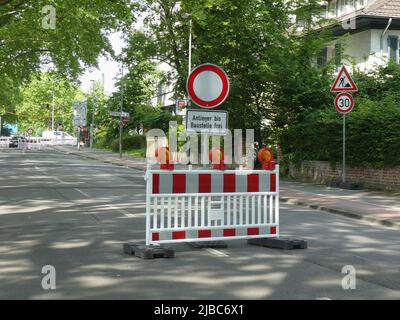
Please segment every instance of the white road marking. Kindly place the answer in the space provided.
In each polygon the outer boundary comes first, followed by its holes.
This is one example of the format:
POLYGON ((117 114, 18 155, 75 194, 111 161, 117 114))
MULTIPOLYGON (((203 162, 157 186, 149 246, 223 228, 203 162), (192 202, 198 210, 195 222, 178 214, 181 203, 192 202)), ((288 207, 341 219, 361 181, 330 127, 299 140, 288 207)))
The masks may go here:
POLYGON ((221 257, 228 257, 229 255, 221 251, 211 248, 205 248, 203 249, 213 255, 221 257))
POLYGON ((321 298, 316 298, 316 300, 333 300, 331 298, 325 297, 319 297, 321 298))
POLYGON ((61 183, 66 183, 57 177, 51 177, 54 179, 58 182, 61 183))
POLYGON ((87 197, 90 197, 88 194, 83 191, 79 190, 81 189, 75 188, 73 189, 75 190, 81 194, 87 197))
POLYGON ((115 210, 119 212, 125 216, 131 218, 135 217, 135 215, 130 213, 127 211, 123 209, 121 209, 117 207, 107 204, 106 205, 106 206, 113 210, 115 210))

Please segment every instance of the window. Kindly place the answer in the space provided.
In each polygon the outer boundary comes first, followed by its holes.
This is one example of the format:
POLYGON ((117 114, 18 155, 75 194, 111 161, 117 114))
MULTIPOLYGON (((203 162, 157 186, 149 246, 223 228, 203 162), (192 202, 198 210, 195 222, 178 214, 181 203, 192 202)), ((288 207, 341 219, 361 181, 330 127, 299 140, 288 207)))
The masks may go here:
POLYGON ((317 62, 318 66, 322 66, 326 65, 327 62, 328 48, 326 47, 322 49, 317 59, 317 62))
POLYGON ((336 43, 335 46, 334 52, 335 62, 336 67, 339 67, 341 64, 341 56, 342 50, 341 45, 340 43, 336 43))
POLYGON ((398 37, 396 36, 388 36, 388 56, 390 60, 394 60, 397 64, 398 62, 398 37))

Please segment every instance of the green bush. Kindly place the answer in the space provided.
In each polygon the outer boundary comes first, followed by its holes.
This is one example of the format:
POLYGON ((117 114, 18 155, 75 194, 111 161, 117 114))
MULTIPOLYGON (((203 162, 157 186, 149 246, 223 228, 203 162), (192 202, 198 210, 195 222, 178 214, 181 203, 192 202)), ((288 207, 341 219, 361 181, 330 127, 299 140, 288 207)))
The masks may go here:
MULTIPOLYGON (((124 151, 134 150, 141 149, 145 149, 146 147, 146 137, 145 135, 141 135, 135 134, 136 135, 128 136, 123 136, 122 143, 123 152, 124 151)), ((119 140, 118 138, 113 140, 112 141, 110 145, 112 151, 117 152, 119 151, 119 140)))
MULTIPOLYGON (((362 167, 390 167, 400 165, 400 107, 393 96, 387 95, 382 101, 374 101, 361 97, 356 100, 356 104, 352 112, 346 115, 346 161, 348 165, 362 167)), ((292 155, 292 159, 296 162, 304 160, 320 160, 329 161, 333 164, 342 161, 342 116, 332 107, 328 109, 311 113, 302 123, 291 127, 282 135, 282 146, 285 153, 292 155)))
POLYGON ((125 136, 122 143, 123 149, 131 150, 132 149, 142 149, 146 147, 146 137, 145 135, 141 135, 135 134, 136 135, 129 136, 125 136))
MULTIPOLYGON (((400 165, 400 66, 392 62, 385 66, 378 67, 375 71, 367 73, 359 72, 352 73, 360 91, 354 94, 355 106, 352 112, 346 115, 346 161, 348 165, 362 167, 391 167, 400 165)), ((305 113, 301 121, 289 123, 283 131, 279 134, 283 155, 287 155, 290 163, 298 163, 303 160, 318 160, 329 161, 333 166, 342 161, 342 115, 337 112, 332 102, 323 105, 320 109, 305 113)))

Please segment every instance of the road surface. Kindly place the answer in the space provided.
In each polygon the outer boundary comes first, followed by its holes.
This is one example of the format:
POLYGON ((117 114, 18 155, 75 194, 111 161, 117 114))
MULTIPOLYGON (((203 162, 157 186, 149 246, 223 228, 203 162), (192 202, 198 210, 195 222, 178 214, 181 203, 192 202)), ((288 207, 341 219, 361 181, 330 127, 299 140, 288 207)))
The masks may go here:
POLYGON ((53 151, 0 150, 0 299, 313 299, 400 299, 400 234, 398 230, 370 224, 341 216, 288 204, 281 204, 281 235, 308 240, 309 249, 286 251, 247 245, 245 241, 230 241, 227 249, 197 249, 185 244, 175 245, 176 255, 174 259, 142 260, 122 253, 122 243, 144 241, 145 214, 145 185, 142 171, 130 169, 53 151), (42 289, 42 267, 50 264, 56 268, 56 290, 42 289), (346 265, 353 265, 356 271, 356 289, 343 290, 341 268, 346 265))

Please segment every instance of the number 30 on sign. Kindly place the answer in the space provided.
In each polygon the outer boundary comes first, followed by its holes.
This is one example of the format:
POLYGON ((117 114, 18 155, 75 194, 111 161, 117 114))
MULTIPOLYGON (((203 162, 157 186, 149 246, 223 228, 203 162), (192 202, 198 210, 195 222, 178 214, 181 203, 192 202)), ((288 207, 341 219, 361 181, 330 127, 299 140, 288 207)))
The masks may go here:
POLYGON ((335 99, 335 107, 339 113, 348 113, 353 109, 354 105, 354 100, 352 96, 348 93, 339 93, 335 99))

